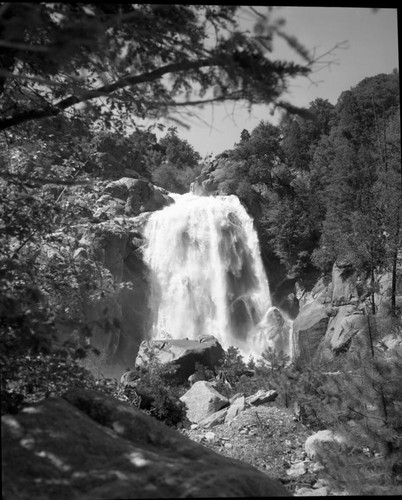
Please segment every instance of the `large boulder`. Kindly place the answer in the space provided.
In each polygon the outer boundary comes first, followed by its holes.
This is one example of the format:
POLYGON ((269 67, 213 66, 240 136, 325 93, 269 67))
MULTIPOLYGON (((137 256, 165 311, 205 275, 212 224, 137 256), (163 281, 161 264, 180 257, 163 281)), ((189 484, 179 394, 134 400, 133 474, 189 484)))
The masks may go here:
POLYGON ((197 423, 225 407, 229 405, 229 400, 223 396, 214 388, 212 383, 205 381, 198 381, 179 399, 187 405, 187 418, 192 422, 197 423))
MULTIPOLYGON (((320 278, 310 292, 299 289, 297 295, 300 307, 300 311, 293 324, 293 331, 294 351, 296 364, 300 367, 304 364, 324 361, 329 363, 339 354, 360 349, 362 340, 371 336, 378 342, 378 333, 391 331, 394 320, 391 301, 391 292, 393 284, 392 274, 388 272, 376 276, 374 299, 376 314, 372 315, 366 301, 370 287, 370 281, 357 275, 350 263, 345 261, 334 264, 332 269, 331 280, 320 278)), ((395 303, 398 311, 402 306, 402 280, 397 280, 395 303)))
POLYGON ((135 361, 135 367, 139 368, 147 366, 152 358, 163 364, 170 362, 178 365, 177 377, 180 382, 185 382, 196 370, 196 363, 203 365, 212 370, 218 365, 224 354, 223 348, 215 337, 211 336, 197 340, 179 339, 153 340, 143 341, 140 346, 137 357, 135 361))
POLYGON ((45 500, 78 498, 87 500, 132 498, 251 497, 290 496, 289 492, 277 481, 247 464, 218 454, 206 447, 192 441, 177 431, 164 425, 130 405, 105 394, 86 390, 74 390, 59 398, 51 398, 27 408, 16 415, 6 415, 2 417, 2 486, 4 498, 24 500, 35 498, 45 500))

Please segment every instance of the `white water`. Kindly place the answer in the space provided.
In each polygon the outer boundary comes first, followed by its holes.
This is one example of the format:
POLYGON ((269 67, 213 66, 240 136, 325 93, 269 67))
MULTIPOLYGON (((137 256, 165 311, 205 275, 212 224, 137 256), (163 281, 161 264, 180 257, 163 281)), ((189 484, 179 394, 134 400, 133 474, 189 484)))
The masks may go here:
POLYGON ((275 329, 269 326, 269 317, 273 310, 267 281, 260 254, 258 238, 251 219, 236 196, 199 197, 189 193, 184 195, 174 195, 175 203, 152 214, 145 228, 146 245, 144 249, 144 259, 151 271, 151 285, 150 306, 153 316, 153 324, 149 334, 150 338, 161 338, 167 333, 174 338, 196 339, 200 335, 214 335, 225 349, 232 345, 238 347, 243 354, 260 355, 267 346, 274 347, 277 343, 275 329))

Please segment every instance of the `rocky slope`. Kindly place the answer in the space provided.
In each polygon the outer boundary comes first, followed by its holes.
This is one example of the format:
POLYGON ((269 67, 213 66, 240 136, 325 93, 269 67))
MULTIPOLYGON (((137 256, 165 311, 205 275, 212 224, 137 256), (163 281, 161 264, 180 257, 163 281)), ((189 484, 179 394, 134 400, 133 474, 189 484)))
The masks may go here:
POLYGON ((278 480, 295 496, 327 496, 347 495, 346 491, 335 490, 330 484, 319 464, 309 459, 305 450, 305 440, 315 433, 298 421, 290 409, 280 408, 273 403, 268 403, 260 406, 247 408, 241 412, 229 423, 224 422, 208 428, 195 424, 181 429, 182 433, 194 441, 203 445, 227 457, 238 459, 250 464, 269 476, 278 480))

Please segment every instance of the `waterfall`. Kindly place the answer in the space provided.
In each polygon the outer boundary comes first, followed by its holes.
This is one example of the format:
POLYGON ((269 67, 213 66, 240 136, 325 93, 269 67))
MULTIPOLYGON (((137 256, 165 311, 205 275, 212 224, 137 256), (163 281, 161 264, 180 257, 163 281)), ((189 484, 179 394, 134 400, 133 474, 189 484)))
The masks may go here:
POLYGON ((150 338, 161 338, 167 333, 174 338, 196 339, 200 335, 214 335, 224 347, 237 346, 243 354, 260 355, 267 346, 272 346, 272 332, 267 329, 269 312, 277 308, 272 308, 268 283, 261 259, 258 238, 251 219, 237 197, 232 195, 226 196, 202 197, 189 193, 184 195, 174 195, 175 203, 151 215, 145 227, 146 244, 144 250, 144 259, 150 270, 150 308, 152 312, 152 327, 149 333, 150 338))

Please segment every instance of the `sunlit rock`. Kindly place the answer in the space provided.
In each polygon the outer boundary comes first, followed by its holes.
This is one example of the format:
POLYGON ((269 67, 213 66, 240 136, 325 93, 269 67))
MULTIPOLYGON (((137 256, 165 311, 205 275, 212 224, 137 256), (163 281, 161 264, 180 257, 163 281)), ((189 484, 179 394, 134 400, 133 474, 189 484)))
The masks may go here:
POLYGON ((176 374, 179 381, 183 382, 187 381, 189 376, 195 373, 197 363, 213 370, 219 365, 224 356, 224 351, 217 339, 211 336, 205 340, 201 339, 194 340, 182 339, 150 340, 141 343, 135 362, 135 368, 146 367, 152 359, 162 364, 167 363, 173 363, 179 367, 176 374))
POLYGON ((217 391, 210 382, 204 381, 199 381, 194 384, 184 395, 180 397, 180 400, 186 404, 187 409, 186 413, 187 417, 191 422, 198 423, 207 417, 213 414, 224 407, 229 406, 229 401, 217 391))

